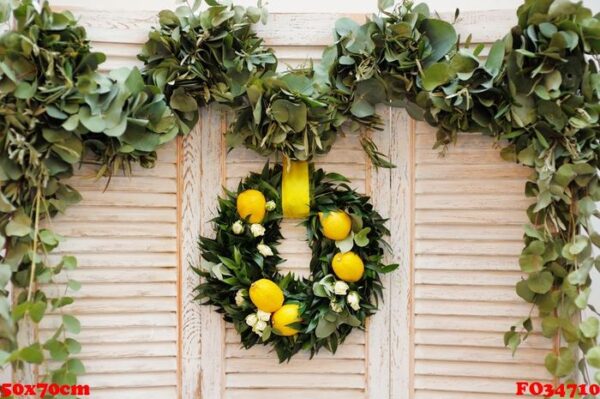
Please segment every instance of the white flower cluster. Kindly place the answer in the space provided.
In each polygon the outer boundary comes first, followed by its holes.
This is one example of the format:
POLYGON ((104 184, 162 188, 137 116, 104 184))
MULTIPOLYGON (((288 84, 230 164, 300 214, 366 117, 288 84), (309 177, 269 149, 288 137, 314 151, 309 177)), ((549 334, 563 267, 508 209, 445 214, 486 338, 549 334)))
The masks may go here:
MULTIPOLYGON (((266 231, 265 227, 262 224, 256 223, 250 225, 250 231, 253 237, 255 238, 264 236, 266 231)), ((257 250, 262 256, 266 257, 274 255, 272 248, 262 242, 257 245, 257 250)), ((243 220, 238 220, 231 225, 232 232, 236 235, 242 235, 245 231, 245 226, 243 220)), ((265 207, 266 211, 271 211, 275 210, 277 206, 273 200, 266 202, 265 207)), ((236 303, 238 303, 238 297, 236 295, 236 303)), ((241 298, 239 301, 241 304, 241 298)))
POLYGON ((271 313, 266 312, 259 310, 255 313, 252 313, 247 316, 245 320, 246 324, 251 327, 253 332, 260 336, 261 336, 266 328, 271 317, 271 313))
POLYGON ((264 236, 265 232, 265 227, 260 224, 252 224, 250 227, 251 232, 254 237, 264 236))
POLYGON ((245 298, 247 295, 247 290, 243 289, 241 289, 236 292, 235 301, 236 305, 238 306, 242 306, 245 302, 245 298))
POLYGON ((346 300, 348 304, 353 310, 358 311, 360 308, 360 297, 357 291, 352 291, 347 295, 346 300))
POLYGON ((274 254, 271 248, 267 245, 262 242, 261 243, 257 245, 257 249, 260 254, 265 257, 272 256, 274 254))
POLYGON ((273 200, 266 202, 265 207, 266 210, 268 211, 272 211, 276 209, 276 204, 273 200))
POLYGON ((324 290, 327 295, 330 299, 330 308, 337 313, 341 313, 344 308, 344 304, 338 296, 346 296, 346 304, 355 311, 360 310, 360 295, 355 291, 349 291, 350 289, 349 285, 345 282, 340 280, 336 280, 334 276, 330 274, 321 279, 318 283, 324 290))
POLYGON ((235 235, 239 235, 243 233, 244 231, 244 226, 243 221, 239 220, 232 225, 232 230, 235 235))

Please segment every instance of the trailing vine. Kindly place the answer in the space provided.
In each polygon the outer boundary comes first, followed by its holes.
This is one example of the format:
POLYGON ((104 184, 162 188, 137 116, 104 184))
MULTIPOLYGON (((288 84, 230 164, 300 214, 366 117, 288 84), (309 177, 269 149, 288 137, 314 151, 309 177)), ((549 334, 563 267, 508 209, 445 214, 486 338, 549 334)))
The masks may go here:
POLYGON ((72 175, 74 167, 85 158, 98 165, 98 175, 104 175, 128 169, 131 162, 139 162, 144 166, 152 166, 156 158, 154 150, 160 144, 173 138, 179 132, 172 127, 172 115, 159 89, 145 84, 139 70, 117 70, 106 76, 97 73, 98 65, 105 60, 104 54, 92 52, 83 27, 78 26, 72 13, 52 13, 47 3, 40 6, 29 0, 25 0, 13 10, 16 28, 0 37, 0 231, 0 244, 3 249, 0 258, 0 365, 13 364, 20 371, 25 364, 45 364, 49 370, 42 370, 48 380, 60 384, 74 384, 78 375, 84 373, 84 365, 76 358, 81 346, 72 336, 80 331, 80 322, 63 309, 74 301, 69 292, 78 290, 81 284, 64 276, 57 283, 55 276, 75 268, 78 264, 73 256, 64 256, 55 263, 48 256, 64 239, 51 230, 50 219, 81 199, 79 193, 64 181, 72 175), (45 339, 39 340, 32 336, 21 342, 18 331, 27 332, 27 325, 40 323, 47 313, 60 314, 61 320, 55 332, 45 339), (57 285, 55 292, 64 291, 63 295, 52 295, 44 288, 50 284, 57 285), (56 361, 57 366, 51 368, 45 359, 56 361), (6 287, 12 282, 12 296, 6 287))
MULTIPOLYGON (((56 382, 71 383, 84 368, 74 356, 80 350, 77 342, 63 333, 79 331, 79 321, 65 313, 57 333, 49 340, 20 347, 17 339, 18 326, 26 322, 39 323, 46 312, 60 312, 72 297, 49 297, 43 288, 61 271, 76 267, 75 259, 68 256, 52 265, 47 256, 62 239, 50 229, 50 218, 79 200, 79 194, 64 181, 82 161, 96 163, 99 176, 127 170, 134 161, 151 168, 156 160, 155 148, 179 135, 188 133, 198 117, 197 108, 214 101, 226 104, 237 113, 226 134, 230 145, 242 144, 264 154, 279 151, 293 159, 303 160, 328 151, 343 130, 380 127, 374 106, 381 103, 406 108, 411 116, 438 127, 437 146, 443 148, 456 141, 458 132, 482 132, 504 142, 503 158, 533 168, 525 192, 534 202, 528 210, 530 224, 525 227, 525 247, 518 263, 527 277, 517 284, 517 293, 539 311, 544 336, 560 339, 559 348, 546 357, 546 368, 558 377, 570 376, 578 365, 589 382, 588 366, 600 368, 599 323, 596 317, 578 320, 581 309, 597 310, 587 304, 591 289, 590 270, 600 267, 600 259, 592 253, 600 244, 600 236, 592 227, 600 194, 598 175, 600 151, 600 77, 597 57, 600 52, 600 19, 580 4, 554 0, 527 0, 518 10, 518 25, 493 45, 486 59, 481 58, 483 47, 460 46, 452 25, 431 17, 427 7, 406 2, 394 6, 392 0, 380 0, 380 13, 361 26, 345 18, 335 24, 335 44, 326 50, 320 65, 276 74, 276 57, 251 30, 251 25, 265 18, 262 8, 243 8, 210 0, 207 9, 199 11, 198 4, 160 13, 160 27, 151 33, 140 57, 146 65, 142 71, 121 69, 104 76, 96 71, 106 56, 91 50, 84 31, 69 12, 53 13, 45 3, 40 7, 26 0, 12 11, 17 27, 0 39, 0 243, 4 249, 0 257, 0 364, 39 364, 49 357, 62 363, 47 375, 56 382), (14 305, 6 287, 10 279, 16 292, 14 305)), ((505 334, 505 342, 514 351, 533 329, 529 316, 505 334)), ((392 166, 365 135, 363 146, 375 165, 392 166)))

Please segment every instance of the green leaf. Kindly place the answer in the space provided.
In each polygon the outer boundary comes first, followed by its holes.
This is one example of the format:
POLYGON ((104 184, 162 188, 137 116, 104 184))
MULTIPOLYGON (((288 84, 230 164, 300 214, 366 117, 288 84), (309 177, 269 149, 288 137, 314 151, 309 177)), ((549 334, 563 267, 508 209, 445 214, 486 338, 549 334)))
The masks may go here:
POLYGON ((66 255, 68 256, 63 256, 62 261, 61 259, 64 268, 68 270, 73 270, 77 268, 77 260, 74 256, 66 255))
POLYGON ((67 284, 69 288, 70 289, 74 291, 79 291, 81 288, 81 283, 75 280, 69 279, 67 284))
POLYGON ((325 319, 326 318, 321 318, 318 323, 315 331, 316 337, 321 339, 329 337, 336 329, 336 324, 335 322, 331 322, 325 319))
POLYGON ((431 91, 438 87, 447 83, 455 77, 456 73, 452 69, 449 64, 445 63, 437 63, 432 65, 423 71, 422 81, 422 85, 425 90, 431 91))
POLYGON ((426 68, 442 59, 446 55, 455 47, 458 37, 454 28, 450 23, 436 19, 425 19, 420 26, 423 33, 429 40, 432 50, 431 54, 423 60, 423 66, 426 68))
MULTIPOLYGON (((526 127, 530 125, 535 122, 537 118, 537 114, 533 97, 523 94, 516 94, 514 97, 514 103, 511 107, 511 113, 514 123, 519 127, 526 127)), ((532 165, 524 162, 523 163, 527 165, 532 165)))
POLYGON ((595 346, 587 351, 585 355, 585 357, 588 362, 592 367, 596 368, 600 368, 600 346, 595 346))
POLYGON ((505 44, 504 40, 497 40, 492 46, 484 67, 485 70, 494 78, 497 76, 501 69, 504 60, 505 48, 505 44))
POLYGON ((84 374, 85 372, 85 368, 82 362, 78 359, 69 359, 65 364, 65 368, 71 373, 78 375, 84 374))
POLYGON ((40 364, 43 362, 44 358, 41 346, 39 343, 36 343, 31 345, 20 350, 18 354, 18 358, 29 363, 36 364, 40 364))
POLYGON ((340 250, 341 253, 345 253, 351 251, 354 245, 354 237, 355 237, 353 232, 349 232, 351 233, 343 240, 337 241, 335 243, 336 247, 340 250))
POLYGON ((65 344, 70 354, 79 354, 81 351, 81 345, 77 340, 70 338, 66 338, 65 340, 65 344))
POLYGON ((541 271, 544 263, 543 258, 539 255, 525 254, 520 256, 519 260, 519 264, 523 272, 527 273, 531 273, 541 271))
POLYGON ((31 318, 35 323, 39 323, 42 319, 46 311, 47 307, 47 303, 43 301, 37 301, 32 304, 29 309, 29 313, 31 318))
POLYGON ((77 334, 81 331, 81 326, 79 320, 73 316, 69 315, 63 315, 62 318, 63 323, 65 327, 65 330, 72 333, 77 334))
POLYGON ((598 319, 594 317, 590 317, 584 321, 579 324, 579 328, 584 337, 589 338, 595 338, 598 334, 600 323, 598 319))
POLYGON ((100 133, 106 129, 106 124, 101 115, 92 115, 89 106, 82 106, 79 111, 79 120, 83 126, 92 132, 96 133, 100 133))
POLYGON ((140 92, 145 89, 145 84, 141 74, 138 68, 134 67, 131 71, 125 82, 126 87, 128 88, 132 95, 136 95, 140 92))
POLYGON ((338 19, 335 23, 335 30, 337 34, 343 37, 356 30, 359 28, 359 24, 355 21, 346 17, 338 19))
POLYGON ((0 263, 0 289, 4 288, 10 280, 12 274, 12 270, 9 264, 0 263))
POLYGON ((35 93, 36 89, 36 85, 32 85, 27 82, 24 81, 17 84, 16 90, 13 93, 15 97, 20 99, 27 100, 33 97, 35 93))
POLYGON ((560 322, 558 318, 553 316, 547 316, 542 319, 541 328, 542 326, 542 333, 545 337, 550 338, 555 336, 560 328, 560 322))
POLYGON ((14 211, 16 208, 4 194, 0 192, 0 212, 7 213, 14 211))
POLYGON ((5 230, 6 236, 11 236, 22 237, 28 235, 33 231, 32 226, 32 220, 20 209, 12 218, 6 226, 5 230))
POLYGON ((531 291, 538 294, 543 294, 548 292, 553 286, 554 280, 552 273, 546 271, 542 271, 544 272, 531 274, 528 279, 528 286, 531 291))
POLYGON ((368 245, 369 243, 368 234, 370 233, 371 229, 372 228, 368 227, 360 230, 354 237, 354 241, 358 247, 364 247, 368 245))
POLYGON ((520 280, 516 285, 516 294, 527 302, 530 303, 535 299, 535 293, 530 290, 528 284, 527 280, 520 280))
MULTIPOLYGON (((0 0, 0 23, 2 23, 6 22, 10 18, 12 1, 10 0, 0 0)), ((1 365, 3 363, 1 362, 0 362, 1 365)))
POLYGON ((504 338, 504 342, 505 346, 511 349, 513 356, 521 343, 521 339, 519 334, 513 330, 512 330, 505 333, 504 338))
POLYGON ((589 287, 585 289, 579 292, 579 293, 575 299, 574 302, 578 309, 583 310, 587 308, 590 294, 591 292, 591 288, 589 287))
POLYGON ((358 99, 353 102, 351 108, 351 114, 359 118, 365 118, 375 114, 375 107, 367 101, 363 99, 358 99))
POLYGON ((170 104, 171 108, 183 112, 196 112, 198 109, 198 105, 195 99, 191 96, 186 93, 184 88, 180 87, 175 89, 170 99, 170 104))
POLYGON ((558 355, 551 353, 546 356, 545 361, 545 365, 548 371, 553 375, 559 377, 564 377, 570 374, 574 371, 576 363, 576 358, 574 353, 568 348, 561 348, 558 355))

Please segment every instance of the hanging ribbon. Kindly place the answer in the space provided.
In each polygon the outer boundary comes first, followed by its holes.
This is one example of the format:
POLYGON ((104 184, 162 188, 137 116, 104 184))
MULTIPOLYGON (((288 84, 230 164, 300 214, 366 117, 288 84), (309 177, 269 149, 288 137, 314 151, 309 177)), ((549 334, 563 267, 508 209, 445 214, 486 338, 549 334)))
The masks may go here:
POLYGON ((282 205, 284 218, 307 218, 310 212, 310 197, 309 174, 309 166, 307 161, 291 161, 287 158, 284 158, 283 163, 282 188, 282 205))

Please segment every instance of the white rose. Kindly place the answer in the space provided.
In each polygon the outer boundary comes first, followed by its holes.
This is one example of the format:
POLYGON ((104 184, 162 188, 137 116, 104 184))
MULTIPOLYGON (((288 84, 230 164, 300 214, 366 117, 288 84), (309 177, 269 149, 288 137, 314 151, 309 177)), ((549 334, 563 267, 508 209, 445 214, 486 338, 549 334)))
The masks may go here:
POLYGON ((258 322, 259 321, 257 315, 254 313, 252 313, 247 316, 245 320, 246 324, 250 326, 250 327, 254 327, 258 322))
POLYGON ((265 233, 265 228, 260 224, 252 224, 250 227, 251 232, 255 238, 256 237, 263 236, 265 233))
POLYGON ((343 307, 340 303, 335 301, 331 301, 330 303, 330 307, 333 311, 337 313, 341 313, 343 311, 343 307))
POLYGON ((244 227, 242 221, 238 220, 232 226, 232 230, 235 235, 239 235, 243 233, 244 231, 244 227))
POLYGON ((347 283, 343 281, 336 281, 334 287, 334 293, 337 295, 346 295, 347 291, 348 291, 349 287, 347 283))
POLYGON ((267 326, 267 323, 264 321, 259 320, 253 328, 253 331, 260 335, 262 335, 262 333, 267 326))
POLYGON ((276 203, 273 201, 268 201, 265 206, 265 209, 268 211, 272 211, 276 209, 276 203))
POLYGON ((334 281, 333 275, 327 275, 327 276, 323 278, 320 282, 323 287, 330 293, 334 291, 334 281))
POLYGON ((235 301, 237 306, 242 306, 245 302, 245 294, 246 296, 245 290, 241 289, 239 290, 238 290, 235 297, 235 301))
POLYGON ((261 310, 258 310, 257 313, 256 312, 259 321, 263 321, 266 322, 270 320, 271 314, 272 313, 265 312, 261 310))
POLYGON ((360 310, 360 303, 359 305, 360 300, 360 296, 359 295, 356 291, 351 291, 347 296, 347 302, 352 309, 356 311, 360 310))
POLYGON ((257 244, 257 249, 262 256, 266 257, 274 255, 272 250, 269 246, 262 243, 258 245, 257 244))

